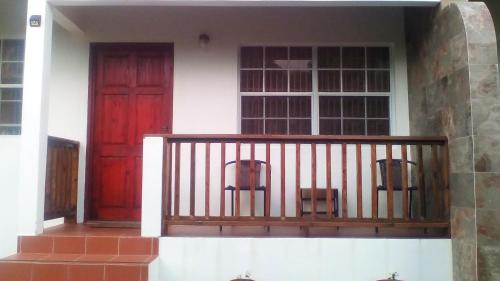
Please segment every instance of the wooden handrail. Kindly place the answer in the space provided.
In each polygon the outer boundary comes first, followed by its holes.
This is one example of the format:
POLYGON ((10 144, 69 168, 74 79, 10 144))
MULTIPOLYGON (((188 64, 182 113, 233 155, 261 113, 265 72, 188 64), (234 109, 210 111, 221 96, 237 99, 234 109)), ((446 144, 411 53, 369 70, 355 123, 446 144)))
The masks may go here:
POLYGON ((165 176, 164 193, 165 225, 260 225, 267 226, 280 224, 292 226, 362 226, 389 227, 397 225, 412 228, 449 227, 448 140, 444 136, 303 136, 214 134, 166 134, 148 136, 163 137, 168 156, 164 158, 165 176), (242 161, 250 161, 252 165, 265 163, 265 186, 257 191, 255 168, 250 169, 248 181, 241 181, 242 161), (235 162, 234 185, 233 189, 226 189, 226 161, 235 162), (304 216, 301 188, 311 188, 310 216, 304 216), (197 171, 197 161, 203 161, 204 188, 196 188, 197 178, 201 176, 197 171), (211 167, 211 151, 220 155, 220 164, 211 167), (379 157, 385 158, 385 172, 378 176, 379 157), (305 171, 310 172, 310 181, 304 186, 300 174, 305 171), (227 212, 226 191, 231 191, 231 214, 227 212), (324 163, 325 184, 317 180, 324 175, 319 171, 324 163), (302 147, 310 148, 308 157, 301 156, 302 147), (188 174, 181 173, 181 163, 188 168, 188 174), (431 205, 427 206, 425 195, 432 196, 431 205), (327 198, 319 197, 318 189, 328 189, 322 193, 327 198), (271 182, 271 167, 276 167, 272 174, 278 178, 271 182), (256 200, 263 194, 263 208, 256 200), (196 200, 204 197, 196 196, 197 192, 203 192, 205 200, 196 200), (379 206, 379 199, 386 198, 386 204, 379 206), (211 179, 220 179, 220 184, 211 184, 211 179), (204 147, 198 156, 197 143, 204 147), (340 167, 339 172, 332 172, 333 166, 340 167), (310 167, 303 167, 307 161, 310 157, 310 167), (293 145, 293 154, 286 145, 293 145), (295 165, 293 169, 285 168, 286 165, 295 165), (349 176, 354 168, 354 180, 349 176), (409 185, 413 178, 418 183, 409 185), (378 213, 382 210, 386 212, 385 216, 378 213), (407 168, 411 162, 415 168, 407 168), (413 208, 418 214, 411 214, 413 208), (172 158, 172 148, 176 150, 172 158), (187 150, 180 149, 183 144, 187 150), (333 186, 332 181, 338 182, 333 186))

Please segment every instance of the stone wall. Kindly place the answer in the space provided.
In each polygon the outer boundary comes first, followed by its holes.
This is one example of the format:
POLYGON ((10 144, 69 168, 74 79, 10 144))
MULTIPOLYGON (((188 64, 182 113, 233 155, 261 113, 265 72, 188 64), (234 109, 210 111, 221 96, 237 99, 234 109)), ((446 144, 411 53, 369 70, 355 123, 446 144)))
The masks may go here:
POLYGON ((500 102, 497 86, 498 65, 495 32, 490 14, 484 3, 460 1, 453 3, 443 4, 438 8, 407 8, 406 15, 410 117, 411 135, 445 135, 449 137, 450 157, 451 234, 453 241, 453 273, 455 281, 476 280, 487 281, 500 280, 500 102))

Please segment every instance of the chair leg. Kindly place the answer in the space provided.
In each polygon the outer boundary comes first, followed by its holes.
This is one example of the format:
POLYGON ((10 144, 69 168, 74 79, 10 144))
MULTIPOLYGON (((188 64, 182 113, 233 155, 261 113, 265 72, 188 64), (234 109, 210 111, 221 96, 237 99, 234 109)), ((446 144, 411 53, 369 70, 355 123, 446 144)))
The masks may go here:
POLYGON ((234 190, 231 190, 231 215, 234 216, 234 190))

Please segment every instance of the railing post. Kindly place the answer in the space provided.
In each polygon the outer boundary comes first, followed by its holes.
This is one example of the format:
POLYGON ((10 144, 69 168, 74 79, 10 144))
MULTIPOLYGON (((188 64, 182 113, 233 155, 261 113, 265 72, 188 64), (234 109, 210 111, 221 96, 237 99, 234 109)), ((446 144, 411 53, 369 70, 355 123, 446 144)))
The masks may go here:
POLYGON ((164 157, 163 144, 163 137, 145 137, 143 144, 143 152, 142 195, 141 229, 141 235, 149 237, 157 237, 162 235, 162 229, 163 219, 162 215, 163 211, 162 208, 163 196, 165 196, 162 191, 163 187, 162 183, 163 179, 163 161, 164 157))

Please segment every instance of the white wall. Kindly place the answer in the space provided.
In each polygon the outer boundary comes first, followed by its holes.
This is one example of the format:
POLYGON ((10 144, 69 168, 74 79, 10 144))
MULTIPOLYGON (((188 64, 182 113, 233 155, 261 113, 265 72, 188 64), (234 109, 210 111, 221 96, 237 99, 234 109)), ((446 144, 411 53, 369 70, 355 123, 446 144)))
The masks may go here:
POLYGON ((329 281, 333 280, 372 281, 383 279, 393 272, 398 272, 400 279, 407 281, 452 281, 451 254, 451 240, 389 239, 357 239, 297 238, 187 238, 165 237, 160 239, 160 280, 185 281, 229 281, 239 274, 249 271, 255 281, 272 281, 276 280, 299 281, 329 281))
POLYGON ((0 258, 9 255, 16 253, 17 247, 17 215, 18 189, 19 183, 18 183, 20 143, 20 136, 0 136, 0 258))
POLYGON ((52 60, 49 101, 49 122, 48 129, 49 135, 79 141, 80 145, 78 188, 77 218, 79 222, 83 221, 86 152, 87 132, 88 86, 89 66, 89 43, 85 39, 72 34, 65 30, 57 24, 54 24, 53 33, 52 60))
MULTIPOLYGON (((0 231, 0 257, 13 254, 17 251, 17 223, 18 177, 20 145, 20 136, 4 136, 0 135, 0 231)), ((0 3, 0 39, 19 38, 25 38, 26 1, 16 0, 5 0, 0 3)))

